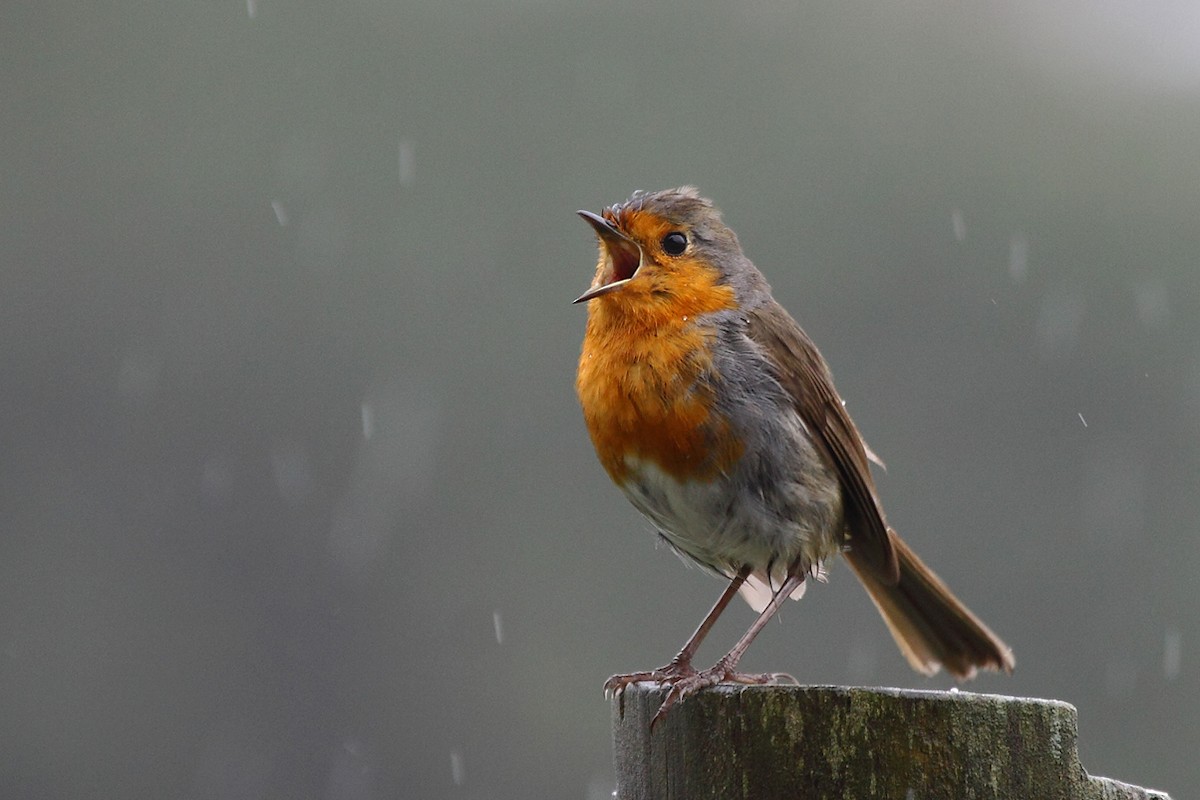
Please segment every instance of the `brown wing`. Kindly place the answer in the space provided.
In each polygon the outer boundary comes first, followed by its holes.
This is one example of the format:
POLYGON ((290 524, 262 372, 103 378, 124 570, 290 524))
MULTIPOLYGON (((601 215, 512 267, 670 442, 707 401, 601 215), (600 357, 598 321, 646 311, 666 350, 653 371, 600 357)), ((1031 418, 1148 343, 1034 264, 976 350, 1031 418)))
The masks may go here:
POLYGON ((827 364, 810 338, 777 302, 769 300, 747 314, 749 337, 761 346, 775 367, 777 380, 789 394, 819 449, 823 451, 840 476, 847 526, 850 534, 849 545, 857 560, 884 583, 892 586, 899 580, 900 568, 885 518, 879 503, 869 466, 867 448, 836 390, 827 364))

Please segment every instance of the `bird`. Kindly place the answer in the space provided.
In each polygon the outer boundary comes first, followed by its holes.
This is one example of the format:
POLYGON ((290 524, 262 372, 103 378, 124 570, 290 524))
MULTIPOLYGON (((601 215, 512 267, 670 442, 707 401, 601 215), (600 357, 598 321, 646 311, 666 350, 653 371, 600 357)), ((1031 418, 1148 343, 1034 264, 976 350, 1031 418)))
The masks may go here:
POLYGON ((836 390, 830 368, 813 341, 778 301, 715 205, 691 185, 659 191, 640 191, 598 213, 577 211, 597 234, 599 257, 591 286, 573 302, 587 304, 587 318, 575 386, 589 436, 603 469, 677 555, 728 581, 726 588, 675 657, 658 669, 611 676, 604 685, 606 695, 621 697, 629 685, 647 680, 669 688, 651 727, 683 698, 720 683, 766 684, 791 679, 786 673, 741 674, 736 667, 750 644, 788 598, 800 599, 811 579, 824 579, 828 563, 840 554, 867 591, 908 664, 926 676, 944 668, 959 681, 971 678, 981 669, 1011 672, 1016 664, 1011 650, 949 590, 887 523, 869 463, 883 464, 865 442, 836 390), (746 632, 712 667, 699 670, 692 664, 696 651, 728 604, 739 593, 759 615, 746 632))

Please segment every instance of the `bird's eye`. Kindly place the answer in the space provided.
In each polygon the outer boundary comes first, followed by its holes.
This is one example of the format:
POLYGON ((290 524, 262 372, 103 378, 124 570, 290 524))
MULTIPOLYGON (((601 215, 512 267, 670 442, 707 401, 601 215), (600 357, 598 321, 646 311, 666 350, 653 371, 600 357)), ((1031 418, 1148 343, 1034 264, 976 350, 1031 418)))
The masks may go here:
POLYGON ((682 232, 670 232, 661 241, 662 250, 669 255, 674 256, 682 254, 686 248, 688 243, 687 237, 682 232))

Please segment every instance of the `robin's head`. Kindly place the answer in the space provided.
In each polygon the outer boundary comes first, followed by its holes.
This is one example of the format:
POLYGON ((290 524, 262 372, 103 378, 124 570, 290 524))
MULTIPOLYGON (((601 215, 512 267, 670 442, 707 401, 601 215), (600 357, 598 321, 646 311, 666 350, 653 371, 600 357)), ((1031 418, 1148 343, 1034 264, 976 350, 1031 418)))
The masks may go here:
POLYGON ((761 282, 761 277, 742 253, 736 235, 724 224, 719 211, 692 186, 653 192, 635 192, 627 201, 605 208, 602 215, 580 210, 578 214, 594 228, 600 243, 600 258, 592 285, 575 303, 606 297, 605 303, 632 308, 681 302, 711 304, 699 294, 715 292, 726 297, 761 282))

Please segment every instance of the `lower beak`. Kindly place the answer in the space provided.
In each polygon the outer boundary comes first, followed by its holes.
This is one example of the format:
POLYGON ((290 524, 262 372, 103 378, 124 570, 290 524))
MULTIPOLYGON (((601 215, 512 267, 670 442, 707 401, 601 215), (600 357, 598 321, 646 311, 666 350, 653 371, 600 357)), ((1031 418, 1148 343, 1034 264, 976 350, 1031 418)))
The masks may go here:
POLYGON ((603 250, 603 261, 598 269, 595 281, 591 287, 573 302, 580 303, 619 289, 635 276, 642 263, 642 251, 638 244, 626 236, 612 223, 600 216, 588 211, 580 210, 578 214, 593 227, 603 250))

